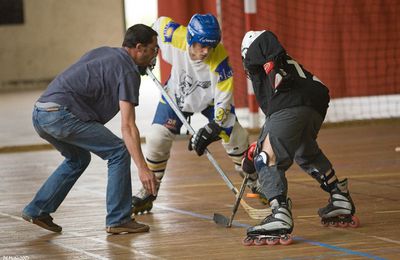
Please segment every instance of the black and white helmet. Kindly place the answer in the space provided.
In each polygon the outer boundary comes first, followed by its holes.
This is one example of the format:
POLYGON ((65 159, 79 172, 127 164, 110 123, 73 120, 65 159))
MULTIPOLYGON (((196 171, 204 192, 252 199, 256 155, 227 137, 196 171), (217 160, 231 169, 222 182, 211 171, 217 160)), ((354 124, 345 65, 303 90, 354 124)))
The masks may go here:
POLYGON ((248 31, 245 35, 242 41, 241 48, 241 52, 242 60, 244 60, 246 56, 247 52, 247 51, 250 46, 258 36, 262 34, 265 30, 261 31, 248 31))

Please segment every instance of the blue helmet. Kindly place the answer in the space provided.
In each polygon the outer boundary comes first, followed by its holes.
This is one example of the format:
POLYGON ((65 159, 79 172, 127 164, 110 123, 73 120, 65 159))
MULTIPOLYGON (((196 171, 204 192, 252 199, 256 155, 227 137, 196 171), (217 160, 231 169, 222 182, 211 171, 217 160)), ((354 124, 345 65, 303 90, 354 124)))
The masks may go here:
POLYGON ((203 15, 199 14, 195 14, 191 19, 187 27, 187 41, 189 45, 191 45, 196 42, 206 46, 210 46, 214 48, 217 46, 221 39, 221 33, 218 21, 212 14, 207 14, 203 15))

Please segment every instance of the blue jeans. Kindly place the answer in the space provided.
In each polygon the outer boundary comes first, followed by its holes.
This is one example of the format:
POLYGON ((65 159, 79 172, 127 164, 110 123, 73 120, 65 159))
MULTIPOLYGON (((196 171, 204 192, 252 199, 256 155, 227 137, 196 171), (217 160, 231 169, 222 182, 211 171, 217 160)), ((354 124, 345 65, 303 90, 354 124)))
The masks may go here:
POLYGON ((90 163, 91 157, 90 151, 108 162, 108 178, 106 198, 107 211, 106 222, 106 226, 117 226, 131 220, 131 203, 132 197, 130 164, 132 160, 123 141, 115 135, 103 125, 97 122, 83 122, 74 115, 65 107, 61 106, 55 111, 49 111, 35 106, 33 113, 33 125, 40 137, 46 140, 54 146, 65 158, 64 160, 42 186, 33 199, 23 210, 24 214, 34 217, 55 212, 65 198, 72 187, 90 163))

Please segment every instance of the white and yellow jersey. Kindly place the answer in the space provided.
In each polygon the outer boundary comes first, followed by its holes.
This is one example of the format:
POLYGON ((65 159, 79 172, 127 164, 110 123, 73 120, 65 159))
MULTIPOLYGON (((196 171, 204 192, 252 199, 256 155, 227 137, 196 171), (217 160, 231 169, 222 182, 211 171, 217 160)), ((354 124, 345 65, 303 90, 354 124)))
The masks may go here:
POLYGON ((212 49, 206 60, 202 61, 195 61, 190 58, 188 50, 189 46, 186 39, 187 32, 187 28, 175 22, 170 17, 161 17, 154 23, 153 28, 158 34, 158 41, 163 59, 167 62, 172 65, 171 75, 167 83, 167 91, 171 97, 174 97, 181 111, 193 113, 200 112, 209 106, 214 104, 214 118, 215 122, 222 126, 229 136, 236 119, 233 103, 233 72, 228 60, 228 56, 226 51, 222 44, 218 44, 216 48, 212 49))

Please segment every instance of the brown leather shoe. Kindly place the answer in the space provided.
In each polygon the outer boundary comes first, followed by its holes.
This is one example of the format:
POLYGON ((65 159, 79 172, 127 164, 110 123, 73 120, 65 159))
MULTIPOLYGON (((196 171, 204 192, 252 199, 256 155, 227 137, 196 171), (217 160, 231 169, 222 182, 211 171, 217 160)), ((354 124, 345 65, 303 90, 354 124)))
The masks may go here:
POLYGON ((149 226, 141 223, 136 222, 135 219, 132 219, 132 220, 128 222, 118 226, 110 227, 106 227, 106 232, 109 233, 115 234, 126 233, 133 233, 148 232, 150 228, 149 226))
POLYGON ((44 214, 38 217, 31 217, 23 213, 22 214, 22 218, 27 221, 37 225, 43 228, 53 232, 59 233, 62 231, 62 227, 56 224, 52 221, 54 219, 48 214, 44 214))

